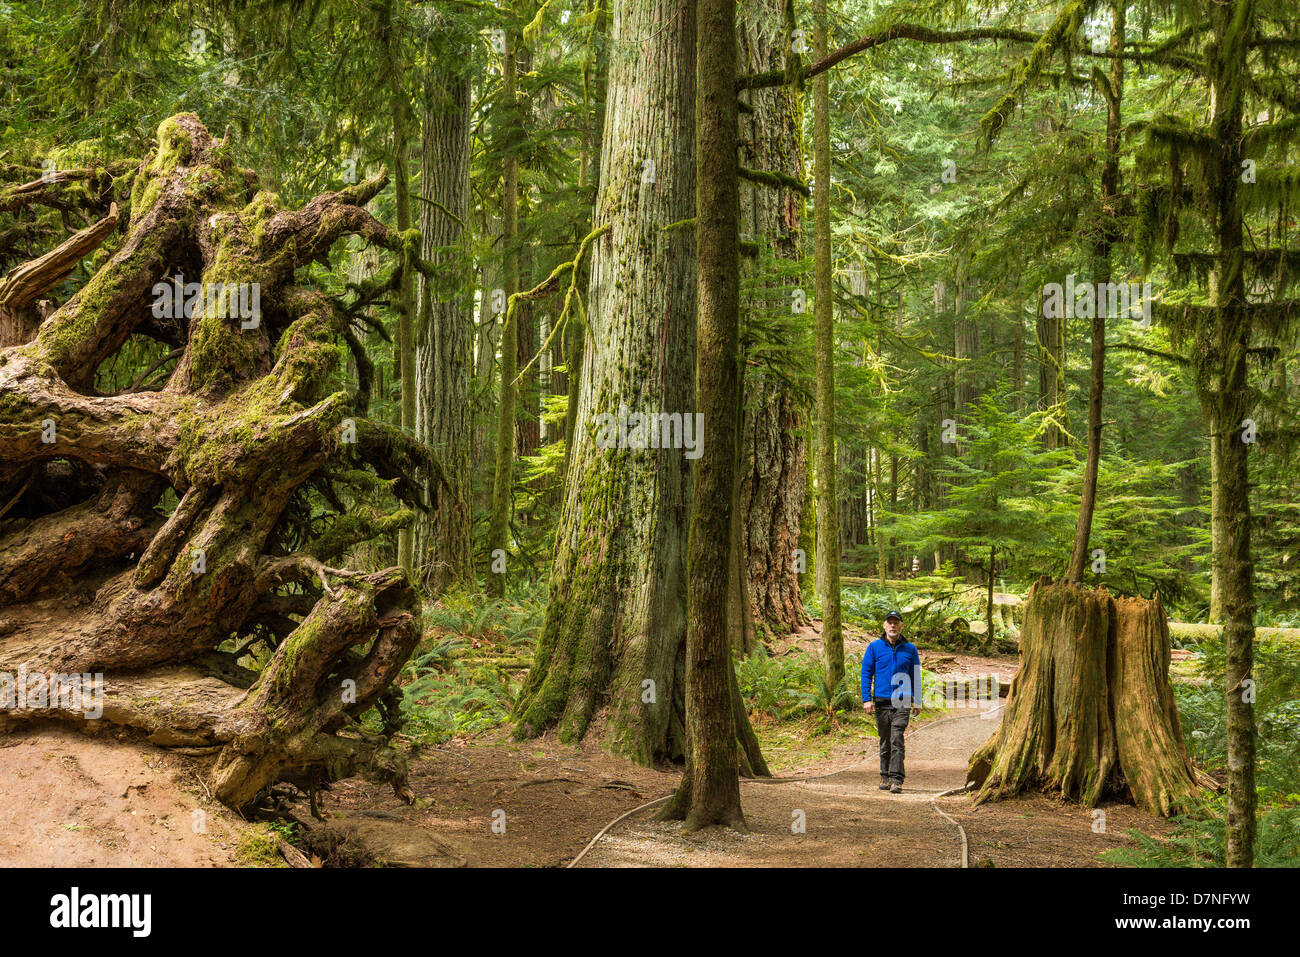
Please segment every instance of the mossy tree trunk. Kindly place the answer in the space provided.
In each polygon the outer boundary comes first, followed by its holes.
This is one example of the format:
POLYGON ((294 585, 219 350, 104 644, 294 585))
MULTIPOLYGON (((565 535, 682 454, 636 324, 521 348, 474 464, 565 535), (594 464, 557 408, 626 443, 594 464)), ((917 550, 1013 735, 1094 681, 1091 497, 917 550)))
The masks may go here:
POLYGON ((1193 353, 1196 387, 1212 436, 1213 474, 1217 494, 1212 501, 1213 571, 1218 573, 1226 655, 1226 698, 1228 753, 1228 818, 1226 860, 1228 867, 1251 867, 1254 855, 1257 799, 1255 781, 1256 729, 1253 706, 1252 681, 1255 607, 1251 542, 1249 448, 1242 431, 1259 393, 1249 383, 1247 360, 1252 334, 1252 315, 1246 300, 1242 198, 1243 120, 1249 78, 1248 57, 1258 15, 1252 0, 1215 4, 1209 12, 1215 38, 1207 60, 1211 88, 1209 130, 1214 146, 1203 167, 1212 200, 1210 223, 1215 239, 1215 261, 1210 275, 1208 320, 1197 324, 1193 353))
POLYGON ((1129 797, 1152 814, 1167 815, 1186 809, 1201 785, 1210 782, 1193 767, 1187 757, 1169 679, 1170 646, 1166 616, 1159 599, 1113 598, 1102 589, 1089 590, 1072 583, 1041 580, 1033 587, 1025 607, 1020 642, 1020 666, 1009 695, 1000 728, 970 759, 968 779, 979 786, 976 803, 1013 796, 1029 789, 1043 789, 1093 808, 1106 796, 1129 797))
POLYGON ((450 494, 441 497, 435 510, 417 522, 415 548, 417 570, 428 592, 436 595, 451 586, 472 587, 475 583, 471 533, 471 379, 473 356, 473 308, 466 224, 470 214, 470 182, 469 178, 471 103, 470 76, 458 70, 434 70, 426 79, 423 125, 420 222, 424 259, 438 266, 437 282, 420 278, 420 317, 416 340, 416 436, 434 450, 446 469, 450 494))
POLYGON ((660 815, 664 819, 683 819, 686 833, 714 824, 746 829, 740 800, 733 698, 735 679, 730 650, 727 609, 734 498, 739 402, 739 200, 738 193, 735 0, 697 0, 696 194, 698 262, 698 406, 711 435, 697 466, 689 532, 689 608, 686 651, 686 766, 681 784, 660 815))
MULTIPOLYGON (((397 726, 390 685, 419 638, 419 604, 404 574, 395 568, 371 574, 330 567, 354 546, 411 522, 411 510, 382 511, 383 491, 413 503, 427 477, 438 492, 440 470, 430 452, 398 429, 365 419, 372 369, 353 328, 370 302, 401 286, 407 268, 429 268, 413 254, 419 236, 390 231, 362 208, 385 185, 385 174, 288 211, 189 113, 162 122, 155 147, 133 176, 127 229, 96 230, 109 255, 85 285, 41 322, 33 340, 0 351, 0 488, 21 487, 0 528, 0 671, 103 673, 104 722, 135 728, 159 746, 216 746, 212 791, 230 806, 243 807, 277 779, 310 784, 361 770, 381 773, 404 791, 402 759, 381 739, 336 734, 378 703, 388 732, 397 726), (397 256, 398 268, 364 284, 356 301, 341 303, 296 278, 351 233, 397 256), (176 365, 117 395, 93 395, 94 373, 136 334, 173 348, 176 365), (169 289, 177 273, 209 289, 259 289, 260 312, 236 314, 230 304, 186 310, 179 301, 159 319, 157 282, 169 289), (357 394, 330 391, 340 339, 352 350, 359 381, 357 394), (241 669, 236 659, 251 648, 271 656, 260 674, 241 669), (169 488, 180 501, 169 514, 162 505, 169 488)), ((83 710, 65 699, 44 709, 4 715, 5 723, 35 719, 88 723, 83 710)), ((45 270, 46 291, 60 276, 45 270)))
MULTIPOLYGON (((806 436, 807 410, 784 375, 761 356, 743 375, 743 415, 736 523, 739 537, 737 584, 748 591, 739 601, 762 629, 773 636, 788 633, 806 622, 795 559, 800 540, 808 454, 806 436)), ((801 96, 793 85, 743 91, 740 98, 753 110, 740 116, 740 148, 743 165, 754 170, 779 172, 797 180, 803 177, 801 96)), ((797 260, 801 254, 803 198, 790 188, 742 181, 740 188, 740 234, 772 247, 778 259, 797 260)), ((787 14, 792 10, 784 0, 753 0, 740 8, 737 29, 738 55, 743 73, 754 74, 785 67, 791 52, 787 14)), ((789 298, 782 295, 778 302, 742 300, 742 310, 789 310, 789 298)), ((752 276, 755 268, 742 263, 742 275, 752 276)))
MULTIPOLYGON (((603 720, 596 731, 607 749, 643 764, 684 755, 684 651, 686 615, 686 536, 692 463, 683 448, 599 448, 597 416, 639 413, 692 414, 695 408, 695 246, 693 229, 682 223, 694 216, 694 126, 689 105, 694 102, 694 17, 684 0, 615 3, 610 14, 608 89, 594 227, 611 226, 593 243, 584 341, 565 492, 551 569, 549 602, 535 660, 515 707, 516 734, 526 738, 556 727, 562 741, 583 738, 600 706, 603 720)), ((705 421, 704 448, 709 448, 713 423, 705 421)))

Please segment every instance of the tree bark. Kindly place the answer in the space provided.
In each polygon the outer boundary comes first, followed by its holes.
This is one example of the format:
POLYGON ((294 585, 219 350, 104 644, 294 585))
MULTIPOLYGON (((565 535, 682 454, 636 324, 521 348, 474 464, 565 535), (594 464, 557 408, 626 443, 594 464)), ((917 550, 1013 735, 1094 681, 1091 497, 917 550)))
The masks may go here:
POLYGON ((696 196, 698 268, 698 406, 712 433, 697 466, 689 532, 689 607, 686 656, 686 723, 688 743, 683 781, 661 815, 664 819, 684 819, 684 833, 715 824, 746 830, 740 799, 733 703, 734 676, 727 625, 728 573, 730 565, 739 405, 739 204, 738 193, 735 0, 697 0, 696 196))
MULTIPOLYGON (((795 561, 800 539, 807 466, 806 409, 786 379, 763 363, 750 366, 742 377, 745 410, 741 443, 738 526, 740 537, 741 582, 747 590, 744 603, 761 629, 769 635, 788 634, 806 621, 795 561)), ((799 96, 792 86, 741 92, 740 97, 753 109, 740 117, 742 163, 750 169, 776 171, 801 180, 803 175, 802 116, 799 96)), ((741 232, 771 245, 777 257, 796 261, 802 253, 802 200, 793 190, 742 181, 740 188, 741 232)), ((746 75, 783 67, 790 52, 785 0, 754 0, 740 8, 737 29, 738 56, 746 75)), ((742 301, 742 310, 789 309, 788 301, 780 303, 742 301)), ((742 275, 753 275, 754 265, 742 264, 742 275)))
POLYGON ((420 223, 423 258, 438 266, 438 282, 419 277, 420 320, 416 344, 416 436, 437 453, 445 468, 449 490, 430 514, 420 518, 416 526, 415 554, 418 573, 428 593, 436 595, 453 586, 473 588, 475 582, 471 532, 471 376, 473 360, 473 311, 466 228, 470 214, 469 147, 471 96, 469 75, 436 68, 426 80, 423 126, 420 223))
POLYGON ((1218 552, 1227 676, 1226 699, 1228 750, 1228 818, 1226 860, 1228 867, 1249 867, 1253 865, 1256 824, 1255 752, 1256 736, 1252 687, 1255 600, 1253 585, 1248 449, 1242 437, 1243 421, 1255 403, 1246 368, 1252 321, 1246 300, 1243 267, 1244 230, 1240 192, 1243 153, 1242 134, 1249 47, 1254 31, 1255 10, 1252 0, 1237 0, 1229 4, 1216 4, 1209 10, 1215 41, 1208 58, 1211 83, 1210 131, 1216 142, 1213 162, 1206 162, 1216 253, 1208 290, 1214 314, 1207 328, 1198 329, 1193 358, 1197 391, 1206 410, 1212 436, 1216 492, 1211 508, 1217 517, 1218 552))
POLYGON ((1165 816, 1188 809, 1200 785, 1210 783, 1187 759, 1168 676, 1170 649, 1166 617, 1159 599, 1113 598, 1102 589, 1088 590, 1074 584, 1043 579, 1033 586, 1025 608, 1020 640, 1021 661, 999 730, 971 757, 967 779, 979 786, 976 804, 1040 788, 1093 808, 1106 795, 1129 797, 1150 812, 1165 816))
POLYGON ((644 765, 684 755, 684 692, 686 605, 686 536, 692 466, 683 449, 599 448, 597 416, 642 413, 690 414, 695 407, 695 244, 693 230, 677 226, 694 215, 694 126, 688 109, 695 96, 693 7, 685 0, 615 3, 611 16, 608 88, 598 204, 592 227, 611 226, 593 245, 586 334, 565 495, 551 568, 550 597, 534 664, 515 706, 516 736, 529 738, 555 726, 564 742, 584 737, 600 705, 603 719, 596 733, 607 749, 644 765))

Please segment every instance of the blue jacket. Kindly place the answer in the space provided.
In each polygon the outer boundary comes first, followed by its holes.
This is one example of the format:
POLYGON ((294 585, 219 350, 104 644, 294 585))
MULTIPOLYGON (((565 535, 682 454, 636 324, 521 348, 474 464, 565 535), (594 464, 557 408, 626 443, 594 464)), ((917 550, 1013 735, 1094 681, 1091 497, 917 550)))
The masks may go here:
POLYGON ((874 698, 891 698, 898 707, 901 698, 914 698, 915 706, 919 707, 922 690, 919 652, 915 645, 905 640, 894 646, 883 635, 869 644, 864 653, 861 674, 861 695, 864 702, 870 701, 874 698))

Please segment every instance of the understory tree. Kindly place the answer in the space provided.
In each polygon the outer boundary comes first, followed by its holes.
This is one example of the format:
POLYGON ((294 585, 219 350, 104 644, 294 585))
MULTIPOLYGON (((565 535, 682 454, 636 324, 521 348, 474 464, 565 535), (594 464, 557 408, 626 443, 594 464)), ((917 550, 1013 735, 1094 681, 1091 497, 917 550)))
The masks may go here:
MULTIPOLYGON (((1094 319, 1091 369, 1089 450, 1076 534, 1066 583, 1041 580, 1031 591, 1020 639, 1021 663, 1000 729, 970 758, 968 780, 979 786, 977 803, 1039 786, 1093 807, 1104 795, 1125 794, 1152 813, 1167 815, 1188 809, 1200 785, 1211 783, 1189 761, 1168 679, 1170 648, 1166 616, 1158 592, 1151 598, 1113 598, 1104 588, 1086 589, 1079 584, 1091 525, 1099 458, 1105 323, 1094 319)), ((991 142, 1050 57, 1060 51, 1067 66, 1078 49, 1084 19, 1094 5, 1077 1, 1064 6, 1014 76, 1012 88, 982 120, 986 140, 991 142)), ((1116 62, 1108 78, 1098 71, 1094 78, 1109 107, 1101 200, 1103 226, 1094 250, 1102 275, 1109 279, 1108 259, 1114 235, 1111 220, 1117 204, 1120 70, 1116 62)), ((1113 18, 1109 56, 1115 62, 1129 49, 1122 9, 1113 18)))

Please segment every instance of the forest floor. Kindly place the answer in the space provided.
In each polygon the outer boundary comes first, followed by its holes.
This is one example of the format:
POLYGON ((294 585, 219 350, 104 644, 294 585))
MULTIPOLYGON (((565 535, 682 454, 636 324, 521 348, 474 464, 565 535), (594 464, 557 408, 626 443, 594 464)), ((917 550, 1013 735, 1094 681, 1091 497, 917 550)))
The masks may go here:
POLYGON ((938 793, 964 785, 968 756, 996 729, 1001 713, 996 709, 990 714, 975 710, 929 721, 917 719, 907 742, 907 776, 901 795, 880 790, 875 738, 838 746, 828 758, 796 769, 772 768, 778 777, 808 777, 806 781, 782 783, 742 781, 741 793, 749 834, 713 827, 686 837, 679 823, 655 822, 653 808, 639 812, 612 829, 580 862, 581 867, 677 866, 704 867, 961 867, 961 838, 958 828, 935 811, 931 799, 966 830, 970 867, 1100 867, 1099 853, 1129 843, 1123 832, 1132 827, 1151 834, 1165 831, 1165 824, 1132 806, 1104 802, 1106 832, 1094 834, 1091 810, 1040 795, 975 807, 964 794, 935 799, 938 793))
POLYGON ((229 866, 255 862, 249 851, 266 841, 262 833, 206 795, 196 760, 106 734, 92 736, 64 727, 35 726, 0 735, 0 781, 4 781, 0 812, 0 867, 27 866, 88 867, 166 866, 229 866))
MULTIPOLYGON (((640 768, 588 745, 562 745, 552 735, 517 743, 502 729, 419 749, 410 762, 415 805, 404 805, 388 787, 348 778, 320 796, 325 823, 312 819, 305 799, 285 787, 280 808, 299 823, 287 829, 306 853, 332 865, 549 867, 567 864, 610 820, 676 788, 678 771, 640 768)), ((583 859, 580 866, 960 866, 960 832, 930 806, 933 794, 963 785, 967 758, 997 727, 997 716, 955 709, 946 716, 916 718, 908 741, 907 778, 902 795, 877 790, 876 738, 863 735, 861 715, 824 734, 782 722, 756 725, 774 776, 831 776, 800 783, 741 783, 749 834, 710 829, 686 838, 679 824, 655 824, 651 807, 616 825, 583 859)), ((234 866, 278 863, 278 832, 245 821, 211 801, 202 785, 199 761, 108 735, 89 736, 62 729, 30 729, 0 737, 0 780, 24 782, 0 803, 0 866, 234 866)), ((1097 866, 1100 851, 1125 844, 1128 827, 1161 834, 1166 824, 1128 805, 1104 804, 1106 832, 1094 833, 1092 811, 1037 795, 974 809, 966 796, 952 796, 938 801, 968 832, 970 866, 1097 866)), ((948 674, 1014 674, 1015 661, 963 655, 927 667, 948 674)), ((817 641, 814 629, 791 642, 817 641)), ((867 636, 850 633, 850 649, 867 636)))

